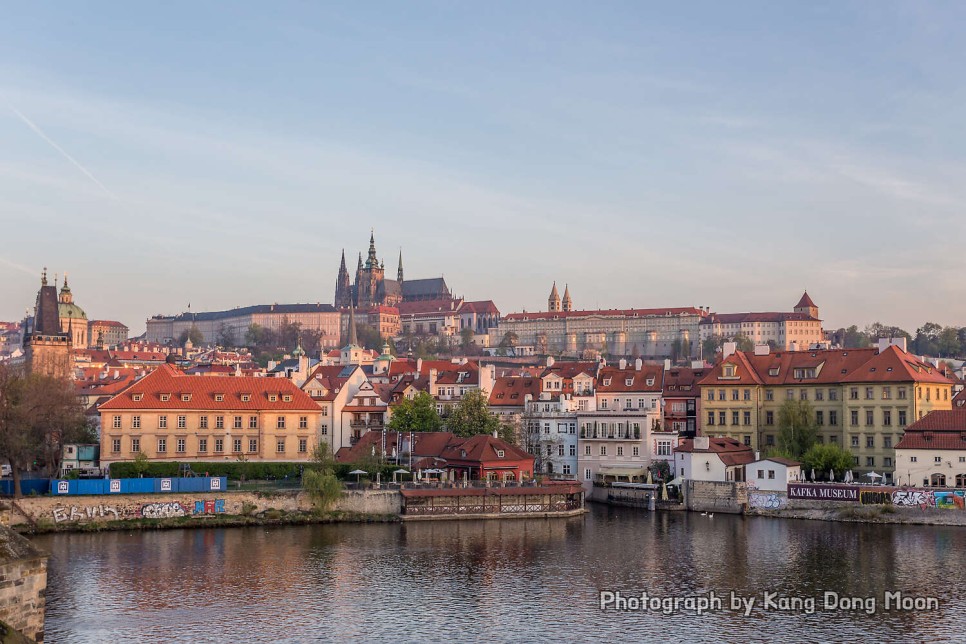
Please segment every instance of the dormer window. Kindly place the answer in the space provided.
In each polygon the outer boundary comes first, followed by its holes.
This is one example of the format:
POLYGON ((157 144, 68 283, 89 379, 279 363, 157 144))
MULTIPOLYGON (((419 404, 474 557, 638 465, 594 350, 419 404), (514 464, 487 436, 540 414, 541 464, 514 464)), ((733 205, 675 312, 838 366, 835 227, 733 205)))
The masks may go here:
POLYGON ((292 396, 290 395, 283 395, 283 401, 286 402, 291 402, 292 400, 292 396))
POLYGON ((271 402, 277 402, 277 400, 278 398, 276 394, 269 394, 268 399, 271 402))
POLYGON ((723 368, 723 376, 727 378, 734 378, 736 375, 736 366, 732 364, 726 364, 723 368))
POLYGON ((605 378, 603 382, 603 385, 606 387, 610 386, 611 382, 611 379, 609 378, 605 378))
POLYGON ((497 450, 496 453, 498 458, 504 458, 505 456, 505 451, 501 449, 499 450, 497 450))
POLYGON ((183 393, 181 396, 181 401, 184 402, 190 402, 191 398, 191 394, 183 393))
POLYGON ((654 378, 648 378, 646 381, 647 386, 652 386, 656 383, 655 382, 654 378))
POLYGON ((774 377, 778 376, 780 372, 780 368, 778 367, 774 367, 769 369, 769 376, 774 377))
POLYGON ((633 385, 633 378, 626 378, 625 381, 625 386, 627 386, 629 387, 633 385))
POLYGON ((160 400, 163 402, 168 402, 170 399, 170 394, 166 393, 162 393, 161 395, 160 393, 160 400))
POLYGON ((214 396, 215 401, 218 402, 223 402, 224 400, 224 394, 216 393, 214 396))
POLYGON ((136 394, 132 394, 132 400, 136 402, 138 402, 142 400, 143 395, 139 393, 134 393, 136 394))
POLYGON ((461 452, 461 457, 465 458, 467 455, 467 453, 465 449, 462 449, 461 452))
POLYGON ((241 401, 244 402, 250 402, 251 400, 251 395, 247 393, 243 393, 242 395, 241 393, 241 401))

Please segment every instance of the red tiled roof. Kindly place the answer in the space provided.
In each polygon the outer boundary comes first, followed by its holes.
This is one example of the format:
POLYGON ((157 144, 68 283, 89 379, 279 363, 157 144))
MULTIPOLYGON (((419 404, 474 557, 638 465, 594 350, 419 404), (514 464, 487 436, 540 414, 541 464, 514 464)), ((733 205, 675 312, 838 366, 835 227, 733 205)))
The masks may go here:
POLYGON ((223 410, 319 411, 318 405, 304 392, 288 380, 283 378, 244 377, 224 378, 201 376, 188 376, 169 365, 163 364, 122 393, 101 406, 102 410, 153 409, 190 410, 200 409, 223 410), (190 401, 182 401, 181 394, 190 394, 190 401), (251 394, 248 402, 242 400, 242 394, 251 394), (161 394, 170 394, 167 401, 161 401, 161 394), (215 400, 216 394, 222 394, 225 398, 221 401, 215 400), (134 400, 135 394, 141 394, 141 400, 134 400), (270 394, 277 398, 273 403, 269 398, 270 394), (291 396, 291 400, 285 401, 283 396, 291 396))
POLYGON ((665 371, 663 377, 664 395, 667 397, 695 397, 701 395, 696 383, 704 376, 706 369, 695 369, 683 367, 676 367, 665 371))
POLYGON ((598 316, 603 317, 658 317, 695 315, 704 317, 705 311, 692 307, 678 307, 676 308, 630 309, 587 310, 550 312, 524 312, 507 314, 504 319, 514 321, 576 317, 598 316))
POLYGON ((900 449, 959 450, 966 450, 966 408, 957 408, 950 410, 938 410, 930 412, 920 419, 908 426, 904 435, 895 448, 900 449))
POLYGON ((756 461, 752 447, 747 446, 732 438, 726 437, 709 437, 709 449, 695 449, 693 439, 685 439, 674 451, 688 453, 715 453, 727 466, 746 464, 756 461))
POLYGON ((954 408, 966 407, 966 388, 954 396, 952 400, 954 408))
POLYGON ((400 316, 411 315, 437 313, 441 312, 456 313, 458 304, 458 300, 444 299, 428 300, 408 302, 401 302, 398 307, 400 316))
POLYGON ((118 321, 108 320, 93 320, 89 322, 90 327, 97 326, 107 327, 124 328, 129 328, 122 323, 118 321))
POLYGON ((506 406, 523 407, 527 394, 534 400, 539 398, 541 387, 541 380, 530 377, 497 377, 489 399, 490 407, 502 407, 506 406))
POLYGON ((463 302, 459 309, 460 313, 468 312, 470 313, 499 315, 499 311, 492 300, 486 300, 488 301, 463 302))
POLYGON ((749 312, 745 313, 715 313, 702 320, 700 324, 731 324, 759 322, 773 323, 791 321, 820 321, 819 319, 802 313, 786 312, 749 312))
POLYGON ((794 308, 810 307, 817 308, 816 306, 808 294, 806 289, 801 298, 794 308))
POLYGON ((720 361, 708 370, 706 375, 697 383, 702 386, 758 385, 763 383, 744 352, 737 352, 720 361), (724 378, 724 365, 734 364, 736 368, 735 377, 729 378, 724 378))
POLYGON ((841 381, 858 383, 871 382, 906 382, 913 381, 948 385, 953 383, 947 378, 935 367, 919 360, 916 356, 904 352, 895 345, 890 345, 881 353, 875 356, 841 381))
POLYGON ((504 450, 503 460, 533 460, 533 456, 525 451, 500 439, 488 434, 482 434, 463 439, 453 438, 440 455, 448 461, 474 461, 479 462, 500 460, 496 450, 504 450), (466 456, 462 455, 465 450, 466 456))
POLYGON ((602 367, 598 375, 597 384, 597 392, 602 393, 648 392, 661 392, 663 387, 663 367, 659 365, 644 365, 640 371, 631 366, 624 369, 614 367, 602 367), (647 384, 650 379, 652 384, 647 384), (605 383, 609 380, 609 385, 605 383), (630 380, 631 384, 626 383, 630 380))

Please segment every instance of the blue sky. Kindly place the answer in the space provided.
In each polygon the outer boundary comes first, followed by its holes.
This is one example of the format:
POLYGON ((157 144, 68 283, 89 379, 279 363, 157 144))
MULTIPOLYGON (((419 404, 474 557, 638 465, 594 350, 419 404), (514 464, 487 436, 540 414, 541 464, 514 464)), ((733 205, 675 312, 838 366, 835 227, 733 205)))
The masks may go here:
POLYGON ((494 299, 503 312, 544 309, 552 280, 569 284, 578 308, 708 306, 718 311, 789 310, 807 286, 829 326, 868 322, 966 324, 966 298, 962 297, 966 219, 959 213, 966 189, 962 119, 966 45, 959 34, 966 10, 960 3, 815 2, 811 3, 498 3, 33 3, 7 4, 0 27, 0 319, 18 319, 33 302, 40 270, 69 271, 75 296, 91 317, 123 320, 138 333, 148 315, 276 302, 331 302, 340 252, 364 252, 371 226, 389 268, 402 246, 408 277, 444 276, 457 293, 472 299, 494 299))

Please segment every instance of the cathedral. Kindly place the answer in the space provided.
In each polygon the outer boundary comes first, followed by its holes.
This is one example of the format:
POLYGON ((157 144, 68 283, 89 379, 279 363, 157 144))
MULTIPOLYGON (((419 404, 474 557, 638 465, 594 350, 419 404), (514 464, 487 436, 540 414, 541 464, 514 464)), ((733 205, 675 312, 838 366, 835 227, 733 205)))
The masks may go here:
POLYGON ((378 258, 373 233, 371 233, 368 253, 365 263, 360 252, 353 282, 347 269, 344 249, 343 251, 336 286, 334 303, 337 308, 385 306, 398 307, 400 303, 434 300, 451 300, 452 296, 442 277, 404 281, 402 254, 400 250, 396 279, 388 279, 385 274, 385 262, 378 258))

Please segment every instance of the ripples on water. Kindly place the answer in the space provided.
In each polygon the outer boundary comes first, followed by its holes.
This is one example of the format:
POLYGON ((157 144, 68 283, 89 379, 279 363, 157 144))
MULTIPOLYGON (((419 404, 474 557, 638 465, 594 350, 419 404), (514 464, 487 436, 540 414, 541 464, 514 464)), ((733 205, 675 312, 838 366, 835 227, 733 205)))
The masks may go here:
POLYGON ((266 642, 326 640, 411 641, 473 640, 754 641, 945 641, 960 638, 966 628, 963 595, 966 528, 846 524, 674 513, 647 514, 636 510, 594 506, 585 518, 555 519, 195 530, 39 536, 36 543, 52 552, 48 579, 47 642, 266 642), (921 613, 818 612, 813 615, 758 611, 749 619, 729 609, 706 616, 603 612, 597 608, 601 588, 662 596, 714 592, 761 596, 762 591, 819 598, 827 590, 850 596, 882 598, 887 590, 940 597, 942 611, 921 613))

